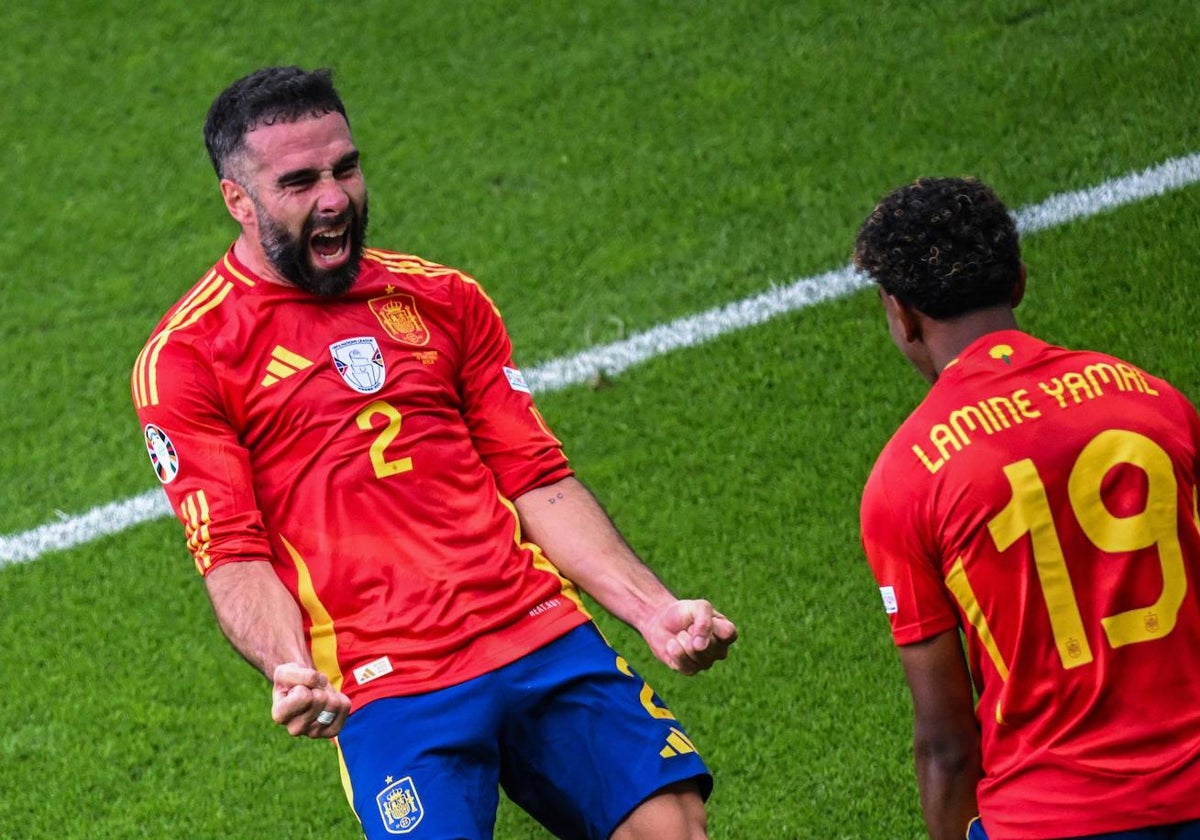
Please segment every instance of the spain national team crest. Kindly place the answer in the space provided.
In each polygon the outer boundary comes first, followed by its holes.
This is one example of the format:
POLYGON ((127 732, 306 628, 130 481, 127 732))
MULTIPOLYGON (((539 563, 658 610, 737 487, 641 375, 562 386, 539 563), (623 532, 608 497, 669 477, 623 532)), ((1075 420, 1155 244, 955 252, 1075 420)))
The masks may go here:
POLYGON ((408 834, 418 825, 424 814, 423 809, 411 777, 404 777, 385 788, 376 797, 382 820, 389 834, 408 834))
POLYGON ((419 313, 415 299, 412 295, 401 293, 394 293, 368 300, 369 306, 383 327, 391 337, 403 343, 415 346, 423 346, 429 343, 430 334, 419 313))
POLYGON ((171 441, 165 432, 154 424, 147 424, 144 429, 145 444, 153 467, 160 481, 164 484, 171 482, 177 475, 179 468, 179 461, 177 453, 171 441))
POLYGON ((367 336, 344 340, 329 346, 335 367, 346 383, 356 391, 365 394, 375 393, 383 387, 385 376, 385 366, 382 353, 375 338, 367 336))

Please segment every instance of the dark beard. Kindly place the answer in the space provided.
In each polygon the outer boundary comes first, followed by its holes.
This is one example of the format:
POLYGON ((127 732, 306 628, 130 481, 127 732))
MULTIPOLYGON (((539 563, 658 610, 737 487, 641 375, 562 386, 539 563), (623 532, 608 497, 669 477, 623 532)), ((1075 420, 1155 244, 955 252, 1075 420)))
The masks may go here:
POLYGON ((311 215, 307 220, 298 238, 256 204, 261 245, 269 262, 282 277, 295 286, 309 293, 324 297, 335 297, 346 293, 356 280, 365 240, 368 217, 367 201, 365 197, 361 215, 351 206, 337 218, 321 220, 324 227, 335 226, 348 221, 348 245, 349 258, 343 266, 333 270, 317 269, 308 258, 308 245, 317 224, 311 215))

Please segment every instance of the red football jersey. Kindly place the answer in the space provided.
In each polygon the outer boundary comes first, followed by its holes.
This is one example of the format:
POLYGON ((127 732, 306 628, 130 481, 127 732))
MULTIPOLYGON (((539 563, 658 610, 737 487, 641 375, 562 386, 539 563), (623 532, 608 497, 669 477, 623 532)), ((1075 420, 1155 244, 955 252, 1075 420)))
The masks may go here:
POLYGON ((368 249, 352 291, 342 297, 322 298, 256 277, 230 251, 161 321, 135 363, 132 393, 153 465, 184 527, 188 545, 202 574, 231 561, 268 560, 300 606, 315 663, 358 707, 378 697, 417 693, 456 684, 508 663, 588 620, 576 592, 534 544, 524 541, 511 499, 572 474, 559 442, 547 428, 516 365, 498 310, 470 276, 408 255, 368 249))
POLYGON ((982 820, 992 838, 1038 838, 1089 835, 1200 817, 1200 517, 1197 511, 1197 477, 1200 472, 1200 420, 1191 404, 1170 385, 1110 356, 1059 349, 1015 330, 980 337, 946 368, 925 399, 884 448, 864 490, 861 525, 864 548, 883 596, 896 644, 904 646, 961 626, 976 687, 985 775, 977 790, 982 820))

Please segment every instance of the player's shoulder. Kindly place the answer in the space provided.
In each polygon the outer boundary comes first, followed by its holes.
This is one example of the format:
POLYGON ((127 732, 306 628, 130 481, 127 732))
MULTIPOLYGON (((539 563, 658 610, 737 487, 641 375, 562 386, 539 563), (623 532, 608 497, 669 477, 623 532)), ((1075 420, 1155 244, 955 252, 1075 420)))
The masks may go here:
POLYGON ((402 277, 417 280, 439 280, 449 282, 474 281, 465 272, 458 268, 435 262, 413 254, 377 248, 364 248, 362 258, 364 266, 367 270, 375 272, 384 272, 398 278, 402 277))
POLYGON ((1071 350, 1056 348, 1060 350, 1070 372, 1082 375, 1099 391, 1123 393, 1139 397, 1165 397, 1192 405, 1188 397, 1167 380, 1124 358, 1100 350, 1071 350))
POLYGON ((877 454, 863 487, 863 503, 880 502, 913 485, 911 457, 911 445, 914 439, 912 430, 918 426, 927 395, 922 403, 912 410, 888 438, 877 454))
POLYGON ((401 291, 423 292, 427 294, 447 293, 458 296, 463 295, 480 298, 494 309, 495 305, 490 296, 473 276, 462 269, 439 263, 412 254, 377 248, 366 248, 363 253, 363 269, 370 274, 368 283, 377 284, 381 281, 401 291))
POLYGON ((167 311, 152 331, 146 344, 164 343, 171 339, 195 340, 219 330, 228 320, 233 312, 248 299, 250 292, 259 284, 264 282, 240 267, 228 254, 207 270, 167 311))

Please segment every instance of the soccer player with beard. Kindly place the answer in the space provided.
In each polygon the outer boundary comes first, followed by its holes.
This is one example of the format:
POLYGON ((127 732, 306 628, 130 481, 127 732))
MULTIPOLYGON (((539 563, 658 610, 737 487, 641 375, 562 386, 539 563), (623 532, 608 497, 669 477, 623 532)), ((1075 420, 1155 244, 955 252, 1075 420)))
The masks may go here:
POLYGON ((1186 398, 1167 383, 1107 354, 1054 347, 1018 329, 1013 309, 1022 301, 1026 280, 1014 220, 992 189, 972 178, 922 179, 885 196, 859 229, 854 263, 876 281, 893 342, 932 386, 927 396, 887 443, 864 488, 861 516, 863 546, 880 589, 913 701, 915 760, 922 808, 932 840, 1039 838, 1107 840, 1200 840, 1200 495, 1200 417, 1186 398))
POLYGON ((640 632, 657 658, 690 675, 725 657, 737 629, 706 600, 678 600, 638 558, 573 471, 531 399, 496 307, 469 275, 410 255, 366 248, 367 192, 343 105, 327 72, 268 67, 235 82, 213 102, 204 135, 228 211, 241 228, 231 248, 163 318, 134 364, 132 393, 155 469, 176 512, 222 629, 238 652, 272 681, 272 717, 293 735, 335 740, 346 793, 367 837, 490 838, 500 788, 560 837, 703 838, 711 776, 679 722, 641 678, 601 638, 580 600, 578 587, 640 632))

